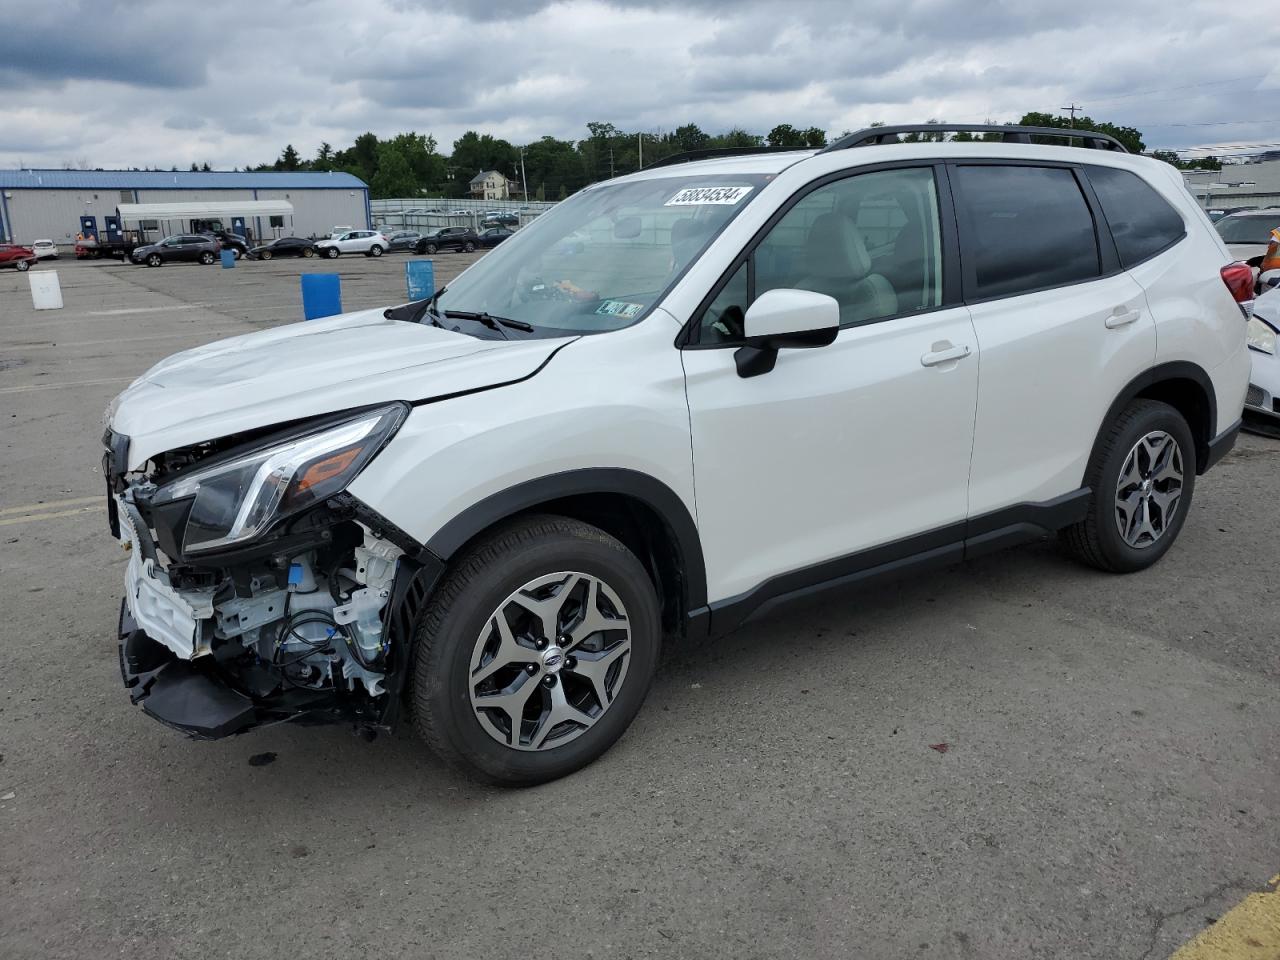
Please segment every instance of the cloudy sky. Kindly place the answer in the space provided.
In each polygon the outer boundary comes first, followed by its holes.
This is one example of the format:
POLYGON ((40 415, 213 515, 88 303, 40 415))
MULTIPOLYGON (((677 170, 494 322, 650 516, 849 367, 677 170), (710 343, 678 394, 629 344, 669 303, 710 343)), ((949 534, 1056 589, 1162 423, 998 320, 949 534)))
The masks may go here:
POLYGON ((521 143, 546 134, 579 140, 589 120, 611 121, 623 129, 661 131, 691 121, 714 133, 735 126, 762 133, 781 121, 839 132, 875 122, 1005 120, 1075 102, 1094 118, 1138 126, 1150 147, 1280 142, 1280 20, 1264 4, 1201 0, 900 0, 854 3, 829 0, 609 0, 503 0, 327 0, 179 2, 38 0, 0 22, 0 166, 185 166, 194 161, 225 168, 272 160, 288 141, 309 157, 323 140, 342 148, 360 133, 430 132, 446 154, 459 133, 473 128, 521 143))

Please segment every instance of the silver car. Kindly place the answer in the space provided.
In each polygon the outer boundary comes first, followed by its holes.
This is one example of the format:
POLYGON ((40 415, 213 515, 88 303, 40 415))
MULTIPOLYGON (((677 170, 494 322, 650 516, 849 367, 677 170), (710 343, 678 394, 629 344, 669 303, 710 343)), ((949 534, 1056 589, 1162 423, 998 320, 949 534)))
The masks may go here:
POLYGON ((1214 225, 1233 258, 1247 262, 1263 256, 1272 238, 1271 232, 1280 227, 1280 208, 1269 208, 1233 213, 1217 221, 1214 225))

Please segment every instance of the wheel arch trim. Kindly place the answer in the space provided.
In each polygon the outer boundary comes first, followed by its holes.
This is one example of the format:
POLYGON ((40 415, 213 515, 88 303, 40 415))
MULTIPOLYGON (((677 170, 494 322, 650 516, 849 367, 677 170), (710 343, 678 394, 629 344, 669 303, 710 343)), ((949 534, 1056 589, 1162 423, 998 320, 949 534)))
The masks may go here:
POLYGON ((577 496, 608 494, 630 497, 644 504, 665 522, 673 536, 682 567, 685 610, 693 610, 705 606, 707 587, 704 557, 696 522, 681 497, 665 483, 646 473, 624 468, 581 468, 527 480, 477 501, 453 518, 427 540, 426 550, 446 562, 478 534, 507 519, 545 504, 577 496))
MULTIPOLYGON (((1207 469, 1210 445, 1214 439, 1217 422, 1217 399, 1212 380, 1206 370, 1197 364, 1187 361, 1170 361, 1152 367, 1132 379, 1117 395, 1108 408, 1098 427, 1085 469, 1087 474, 1088 464, 1093 462, 1103 441, 1108 427, 1126 406, 1145 391, 1164 382, 1182 380, 1194 382, 1200 389, 1205 399, 1208 422, 1207 436, 1194 436, 1196 447, 1197 473, 1201 474, 1207 469)), ((1197 425, 1188 423, 1194 432, 1197 425)), ((1081 485, 1086 481, 1082 476, 1081 485)))

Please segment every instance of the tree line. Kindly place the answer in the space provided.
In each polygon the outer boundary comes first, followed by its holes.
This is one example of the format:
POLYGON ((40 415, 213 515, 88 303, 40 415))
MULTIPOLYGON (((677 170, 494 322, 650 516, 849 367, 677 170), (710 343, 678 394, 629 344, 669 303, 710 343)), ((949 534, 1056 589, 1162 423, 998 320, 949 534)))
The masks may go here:
MULTIPOLYGON (((313 158, 303 158, 292 144, 287 145, 275 161, 245 168, 255 170, 348 172, 368 183, 374 198, 429 196, 466 197, 471 179, 480 171, 494 170, 519 183, 522 162, 529 200, 560 200, 591 183, 635 171, 663 158, 689 151, 760 146, 810 148, 828 145, 828 133, 818 128, 779 124, 763 135, 737 128, 711 135, 692 122, 661 133, 624 131, 611 123, 594 121, 586 124, 588 136, 575 141, 546 136, 521 146, 490 134, 468 131, 454 141, 450 155, 442 154, 433 135, 405 132, 384 140, 369 132, 358 136, 350 147, 336 151, 330 143, 322 143, 313 158)), ((1031 111, 1023 116, 1018 124, 1098 131, 1113 136, 1132 152, 1141 153, 1146 148, 1139 130, 1086 117, 1069 118, 1031 111)), ((956 140, 999 139, 1000 134, 934 133, 906 134, 905 141, 940 140, 949 135, 956 140)), ((1152 154, 1181 168, 1219 169, 1221 165, 1215 158, 1183 162, 1170 151, 1157 151, 1152 154)))

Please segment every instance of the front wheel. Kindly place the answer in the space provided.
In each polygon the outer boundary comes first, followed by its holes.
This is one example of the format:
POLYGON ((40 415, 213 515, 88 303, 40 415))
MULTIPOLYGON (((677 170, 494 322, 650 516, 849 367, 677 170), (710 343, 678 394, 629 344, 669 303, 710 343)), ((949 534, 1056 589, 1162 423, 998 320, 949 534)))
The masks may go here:
POLYGON ((273 252, 269 250, 263 250, 258 255, 259 259, 266 261, 271 260, 273 256, 273 252))
POLYGON ((437 251, 438 247, 434 244, 427 244, 424 249, 424 253, 427 255, 434 255, 437 251))
POLYGON ((149 267, 158 267, 162 264, 162 259, 160 255, 154 253, 147 256, 146 262, 149 267))
POLYGON ((1197 466, 1194 439, 1185 418, 1174 408, 1160 401, 1141 399, 1127 406, 1106 430, 1087 468, 1086 483, 1094 493, 1086 518, 1062 531, 1061 537, 1069 551, 1086 564, 1108 572, 1127 573, 1149 568, 1169 550, 1181 529, 1192 503, 1197 466))
POLYGON ((334 259, 338 257, 340 252, 336 247, 325 248, 325 255, 330 259, 334 259))
POLYGON ((467 775, 486 782, 514 786, 532 785, 567 775, 596 760, 623 734, 644 701, 656 667, 660 645, 660 615, 654 586, 641 562, 615 538, 586 523, 556 516, 535 516, 508 524, 473 546, 454 566, 424 612, 416 631, 414 709, 415 728, 437 754, 467 775))
POLYGON ((16 269, 20 272, 27 272, 30 268, 30 262, 23 260, 25 261, 18 261, 16 264, 16 269))
POLYGON ((238 248, 233 248, 233 256, 236 261, 240 261, 244 255, 242 251, 238 248))
POLYGON ((199 261, 201 264, 210 265, 216 260, 213 254, 208 252, 200 253, 199 261))

